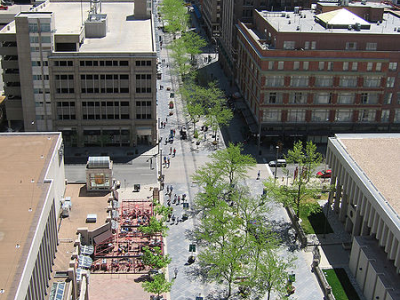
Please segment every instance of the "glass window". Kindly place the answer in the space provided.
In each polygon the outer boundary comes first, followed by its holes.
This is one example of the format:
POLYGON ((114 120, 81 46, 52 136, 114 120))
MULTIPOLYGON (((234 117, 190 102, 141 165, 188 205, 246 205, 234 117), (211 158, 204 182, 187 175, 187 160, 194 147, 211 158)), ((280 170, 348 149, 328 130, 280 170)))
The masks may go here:
POLYGON ((314 50, 316 49, 316 41, 312 41, 311 44, 311 49, 314 50))
POLYGON ((346 45, 346 50, 357 50, 357 43, 355 42, 347 42, 346 45))
POLYGON ((291 76, 291 83, 290 83, 292 87, 308 87, 309 85, 309 77, 307 76, 291 76))
POLYGON ((338 101, 337 99, 338 104, 347 104, 345 105, 353 104, 354 102, 355 94, 351 93, 339 93, 338 96, 338 101))
POLYGON ((342 87, 356 87, 357 85, 357 77, 355 76, 342 76, 341 78, 340 76, 339 86, 342 87))
POLYGON ((384 98, 383 100, 384 104, 391 104, 392 100, 392 93, 386 93, 384 94, 384 98))
POLYGON ((343 62, 343 70, 346 71, 349 69, 349 62, 343 62))
POLYGON ((374 110, 370 110, 364 109, 366 110, 360 110, 359 112, 358 121, 361 122, 371 122, 375 121, 376 111, 374 110))
POLYGON ((284 41, 283 48, 283 49, 290 50, 294 50, 295 48, 295 41, 284 41))
POLYGON ((390 110, 388 109, 384 110, 382 110, 381 113, 381 122, 389 122, 390 112, 390 110))
POLYGON ((379 99, 379 97, 378 93, 362 93, 360 99, 360 103, 363 104, 377 104, 379 99))
POLYGON ((374 77, 370 76, 368 77, 364 77, 364 87, 369 87, 371 88, 380 87, 381 83, 381 77, 374 77))
POLYGON ((303 62, 303 70, 308 70, 309 68, 309 62, 307 61, 308 62, 303 62))
POLYGON ((318 66, 318 70, 322 71, 323 69, 324 71, 325 63, 326 62, 319 62, 318 66))
POLYGON ((273 70, 274 66, 274 61, 269 61, 268 64, 268 70, 273 70))
POLYGON ((263 110, 263 121, 266 122, 280 122, 281 120, 281 110, 273 109, 267 109, 263 110))
POLYGON ((367 71, 372 71, 373 69, 373 63, 372 62, 368 62, 367 65, 367 71))
POLYGON ((317 104, 329 104, 331 103, 331 99, 332 95, 331 93, 324 92, 322 93, 315 93, 314 96, 314 103, 317 104))
POLYGON ((331 76, 317 76, 315 82, 315 86, 320 87, 332 87, 333 85, 333 77, 331 76))
POLYGON ((395 123, 400 123, 400 109, 395 109, 395 113, 394 120, 395 123))
POLYGON ((284 61, 279 61, 278 64, 278 70, 283 70, 284 68, 284 61))
POLYGON ((291 122, 303 122, 305 121, 305 117, 306 111, 305 109, 291 109, 289 110, 288 111, 288 121, 291 122))
POLYGON ((307 93, 299 92, 293 92, 295 93, 291 93, 289 101, 292 104, 303 104, 307 103, 307 98, 308 94, 307 93))
POLYGON ((283 96, 282 93, 276 92, 270 92, 265 94, 265 103, 272 104, 282 103, 283 96))
POLYGON ((381 71, 382 67, 382 63, 376 63, 375 71, 376 70, 377 71, 381 71))
POLYGON ((293 65, 293 70, 299 70, 300 64, 300 62, 299 61, 295 61, 293 65))
POLYGON ((377 43, 373 43, 369 42, 370 43, 366 43, 366 50, 369 51, 373 51, 377 50, 377 43))
POLYGON ((352 71, 358 71, 358 62, 353 62, 352 65, 352 71))
POLYGON ((396 71, 397 67, 397 62, 390 62, 389 65, 389 70, 392 71, 396 71))
POLYGON ((352 120, 353 111, 349 109, 338 109, 337 111, 336 109, 335 120, 335 121, 340 122, 351 122, 352 120))
POLYGON ((305 47, 305 51, 306 50, 310 49, 310 43, 311 42, 307 41, 305 43, 304 49, 305 47))
POLYGON ((329 121, 329 115, 330 111, 326 109, 322 110, 317 110, 319 109, 312 111, 311 121, 314 122, 324 122, 329 121))
POLYGON ((265 81, 265 86, 270 87, 280 87, 284 86, 284 76, 266 76, 265 81))
POLYGON ((390 88, 394 87, 395 79, 395 77, 389 77, 387 78, 386 87, 390 87, 390 88))

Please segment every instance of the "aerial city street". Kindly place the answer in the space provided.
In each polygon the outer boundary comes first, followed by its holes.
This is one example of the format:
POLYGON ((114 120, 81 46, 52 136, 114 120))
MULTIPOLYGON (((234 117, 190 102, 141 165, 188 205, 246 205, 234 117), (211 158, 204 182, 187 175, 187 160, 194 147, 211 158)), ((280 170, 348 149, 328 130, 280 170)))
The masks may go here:
POLYGON ((48 0, 32 3, 2 1, 0 8, 2 69, 0 109, 0 170, 3 180, 0 186, 0 266, 0 299, 53 300, 149 300, 287 299, 308 300, 400 300, 400 75, 400 6, 393 1, 301 1, 293 2, 214 0, 193 1, 171 0, 97 0, 70 2, 48 0))

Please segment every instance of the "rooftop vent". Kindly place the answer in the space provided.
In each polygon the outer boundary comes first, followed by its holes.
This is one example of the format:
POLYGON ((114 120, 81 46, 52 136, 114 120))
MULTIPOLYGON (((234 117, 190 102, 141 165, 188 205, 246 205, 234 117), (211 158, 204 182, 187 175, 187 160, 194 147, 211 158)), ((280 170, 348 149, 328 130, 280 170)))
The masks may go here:
POLYGON ((300 10, 300 7, 296 6, 295 8, 294 6, 294 14, 299 14, 300 10))
POLYGON ((281 17, 286 17, 286 15, 287 14, 283 13, 282 12, 281 17))
POLYGON ((296 29, 298 31, 300 31, 300 26, 297 26, 296 29))
POLYGON ((352 25, 348 25, 348 30, 352 30, 352 25))
POLYGON ((288 24, 291 24, 291 21, 289 19, 288 24))
POLYGON ((398 29, 397 27, 397 32, 400 32, 400 26, 398 29))

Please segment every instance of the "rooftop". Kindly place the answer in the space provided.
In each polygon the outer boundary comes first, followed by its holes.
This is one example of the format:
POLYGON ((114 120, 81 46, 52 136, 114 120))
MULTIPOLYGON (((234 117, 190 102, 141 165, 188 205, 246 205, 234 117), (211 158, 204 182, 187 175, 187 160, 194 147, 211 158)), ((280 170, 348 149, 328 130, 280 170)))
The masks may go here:
POLYGON ((400 172, 400 134, 337 134, 336 136, 339 141, 345 148, 351 157, 362 170, 372 183, 389 203, 399 217, 400 214, 400 172))
POLYGON ((340 14, 340 24, 346 28, 331 28, 336 26, 327 25, 323 26, 324 22, 317 22, 315 18, 322 18, 331 21, 333 14, 337 14, 339 10, 335 13, 331 12, 317 15, 314 10, 302 10, 298 13, 281 11, 283 12, 257 11, 255 12, 259 14, 278 32, 292 32, 315 33, 330 33, 335 34, 339 33, 346 34, 391 34, 400 35, 400 31, 397 31, 400 26, 400 17, 390 12, 385 12, 383 15, 383 19, 382 23, 376 23, 368 22, 348 11, 344 9, 340 14), (364 29, 362 25, 361 30, 355 30, 356 23, 358 23, 370 25, 369 29, 364 29), (352 26, 352 30, 349 30, 348 25, 352 26))
POLYGON ((36 221, 41 211, 41 207, 48 191, 50 183, 45 183, 45 177, 49 163, 55 149, 57 141, 60 137, 60 133, 32 134, 0 134, 0 175, 2 179, 0 183, 0 222, 1 226, 0 233, 0 263, 1 267, 0 278, 0 288, 6 292, 0 298, 5 300, 14 284, 14 276, 17 272, 21 272, 30 249, 31 239, 36 228, 36 221))
MULTIPOLYGON (((101 14, 107 14, 107 35, 102 38, 85 38, 83 44, 78 51, 90 53, 93 52, 119 52, 123 53, 130 52, 151 52, 155 51, 153 44, 153 30, 152 19, 142 20, 135 19, 133 14, 134 10, 134 2, 101 2, 101 14)), ((87 20, 90 7, 90 2, 46 2, 33 10, 32 14, 37 15, 41 12, 53 12, 55 21, 55 35, 79 35, 82 31, 82 23, 87 20)), ((0 31, 2 33, 15 33, 15 23, 14 21, 0 31)))

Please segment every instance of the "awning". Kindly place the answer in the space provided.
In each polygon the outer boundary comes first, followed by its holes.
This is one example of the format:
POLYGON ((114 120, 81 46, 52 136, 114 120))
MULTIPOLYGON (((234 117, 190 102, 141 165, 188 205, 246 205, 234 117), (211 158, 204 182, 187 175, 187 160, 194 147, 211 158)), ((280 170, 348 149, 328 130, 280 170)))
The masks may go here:
POLYGON ((113 237, 113 235, 111 231, 106 231, 95 237, 94 236, 94 240, 95 244, 99 244, 113 237))
POLYGON ((201 18, 201 14, 199 9, 196 4, 191 5, 193 6, 194 11, 197 18, 199 19, 201 18))

